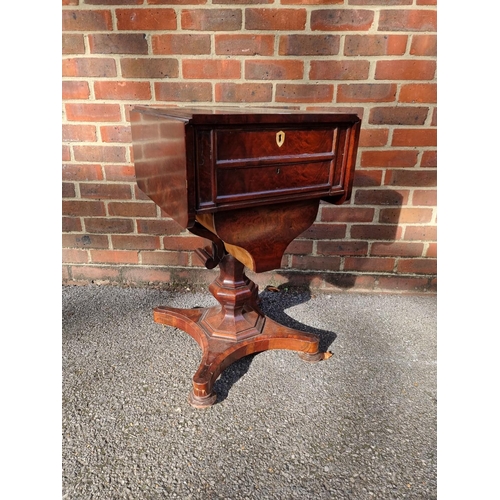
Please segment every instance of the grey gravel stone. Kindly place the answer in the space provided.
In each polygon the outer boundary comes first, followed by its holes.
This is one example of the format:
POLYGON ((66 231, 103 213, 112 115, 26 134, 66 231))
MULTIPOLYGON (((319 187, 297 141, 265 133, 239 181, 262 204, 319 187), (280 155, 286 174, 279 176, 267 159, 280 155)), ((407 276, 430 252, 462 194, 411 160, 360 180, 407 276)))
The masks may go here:
POLYGON ((322 348, 334 352, 329 360, 314 364, 303 362, 293 351, 268 351, 244 358, 227 368, 216 382, 217 404, 206 410, 195 410, 186 401, 200 358, 200 349, 192 338, 180 330, 156 324, 152 319, 152 308, 162 304, 178 307, 210 306, 216 302, 209 293, 135 288, 87 286, 63 288, 63 438, 63 498, 68 500, 111 499, 364 499, 436 499, 436 296, 343 293, 313 296, 306 290, 262 291, 261 296, 266 314, 285 325, 319 334, 322 348))

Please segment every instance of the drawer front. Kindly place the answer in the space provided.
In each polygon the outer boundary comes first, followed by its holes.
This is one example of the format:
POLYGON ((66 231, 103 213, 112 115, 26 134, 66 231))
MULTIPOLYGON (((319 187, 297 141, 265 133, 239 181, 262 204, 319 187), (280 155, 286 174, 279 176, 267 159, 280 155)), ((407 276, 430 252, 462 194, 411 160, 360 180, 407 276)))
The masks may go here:
POLYGON ((299 129, 287 128, 257 129, 235 130, 223 129, 215 131, 215 160, 217 167, 228 168, 242 166, 280 163, 292 160, 297 161, 318 161, 331 159, 334 153, 335 135, 336 128, 328 127, 327 128, 299 129))
POLYGON ((217 202, 225 202, 235 200, 262 198, 270 195, 291 194, 322 190, 328 192, 330 185, 330 178, 331 162, 319 162, 308 164, 283 164, 261 167, 217 169, 217 202))

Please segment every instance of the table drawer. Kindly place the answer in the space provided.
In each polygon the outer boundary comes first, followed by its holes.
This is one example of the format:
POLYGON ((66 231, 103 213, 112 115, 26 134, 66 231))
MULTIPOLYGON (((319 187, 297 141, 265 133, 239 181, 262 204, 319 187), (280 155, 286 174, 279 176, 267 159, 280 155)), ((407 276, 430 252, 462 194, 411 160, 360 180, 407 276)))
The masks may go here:
POLYGON ((324 190, 328 192, 330 185, 331 162, 316 162, 318 163, 295 164, 282 164, 270 166, 242 167, 229 169, 225 168, 217 170, 217 192, 216 203, 248 198, 253 199, 272 195, 303 193, 310 191, 324 190))
POLYGON ((227 168, 254 165, 273 164, 294 161, 312 161, 331 160, 334 154, 336 128, 331 127, 306 129, 295 129, 286 128, 254 129, 237 130, 223 129, 215 131, 215 163, 218 168, 227 168))

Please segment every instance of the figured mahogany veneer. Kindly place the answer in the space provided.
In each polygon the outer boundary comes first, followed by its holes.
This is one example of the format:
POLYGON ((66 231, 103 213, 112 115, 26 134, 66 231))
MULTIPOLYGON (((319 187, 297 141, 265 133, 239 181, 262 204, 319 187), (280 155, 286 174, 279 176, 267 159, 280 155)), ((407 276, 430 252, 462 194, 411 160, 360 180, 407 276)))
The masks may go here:
POLYGON ((321 200, 340 205, 350 197, 361 120, 355 115, 249 108, 163 108, 137 107, 130 113, 137 184, 142 191, 184 228, 211 241, 213 246, 198 250, 197 254, 208 268, 220 267, 220 275, 209 288, 220 305, 207 309, 182 310, 168 307, 155 308, 154 321, 183 329, 198 342, 203 352, 203 359, 193 379, 193 390, 188 400, 194 407, 208 407, 216 401, 213 383, 226 367, 243 356, 268 349, 289 349, 300 351, 302 358, 309 361, 324 359, 329 353, 319 353, 317 336, 284 327, 266 317, 258 308, 258 287, 244 274, 244 267, 260 272, 279 268, 287 246, 313 223, 321 200))

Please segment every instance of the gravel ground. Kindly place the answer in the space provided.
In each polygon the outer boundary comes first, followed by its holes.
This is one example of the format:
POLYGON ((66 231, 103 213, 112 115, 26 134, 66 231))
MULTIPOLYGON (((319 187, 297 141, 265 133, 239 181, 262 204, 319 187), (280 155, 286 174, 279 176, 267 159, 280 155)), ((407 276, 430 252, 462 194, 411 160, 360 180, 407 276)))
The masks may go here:
POLYGON ((284 324, 320 335, 322 348, 334 352, 329 360, 313 364, 303 362, 293 351, 275 350, 249 356, 228 367, 215 384, 219 402, 206 410, 195 410, 186 401, 200 358, 200 349, 192 338, 180 330, 156 324, 152 319, 152 308, 162 304, 178 307, 210 306, 216 302, 208 292, 170 291, 152 289, 88 286, 63 288, 63 355, 62 428, 63 498, 67 500, 112 499, 360 499, 436 499, 436 296, 387 295, 344 293, 312 296, 307 290, 262 291, 265 314, 284 324))

